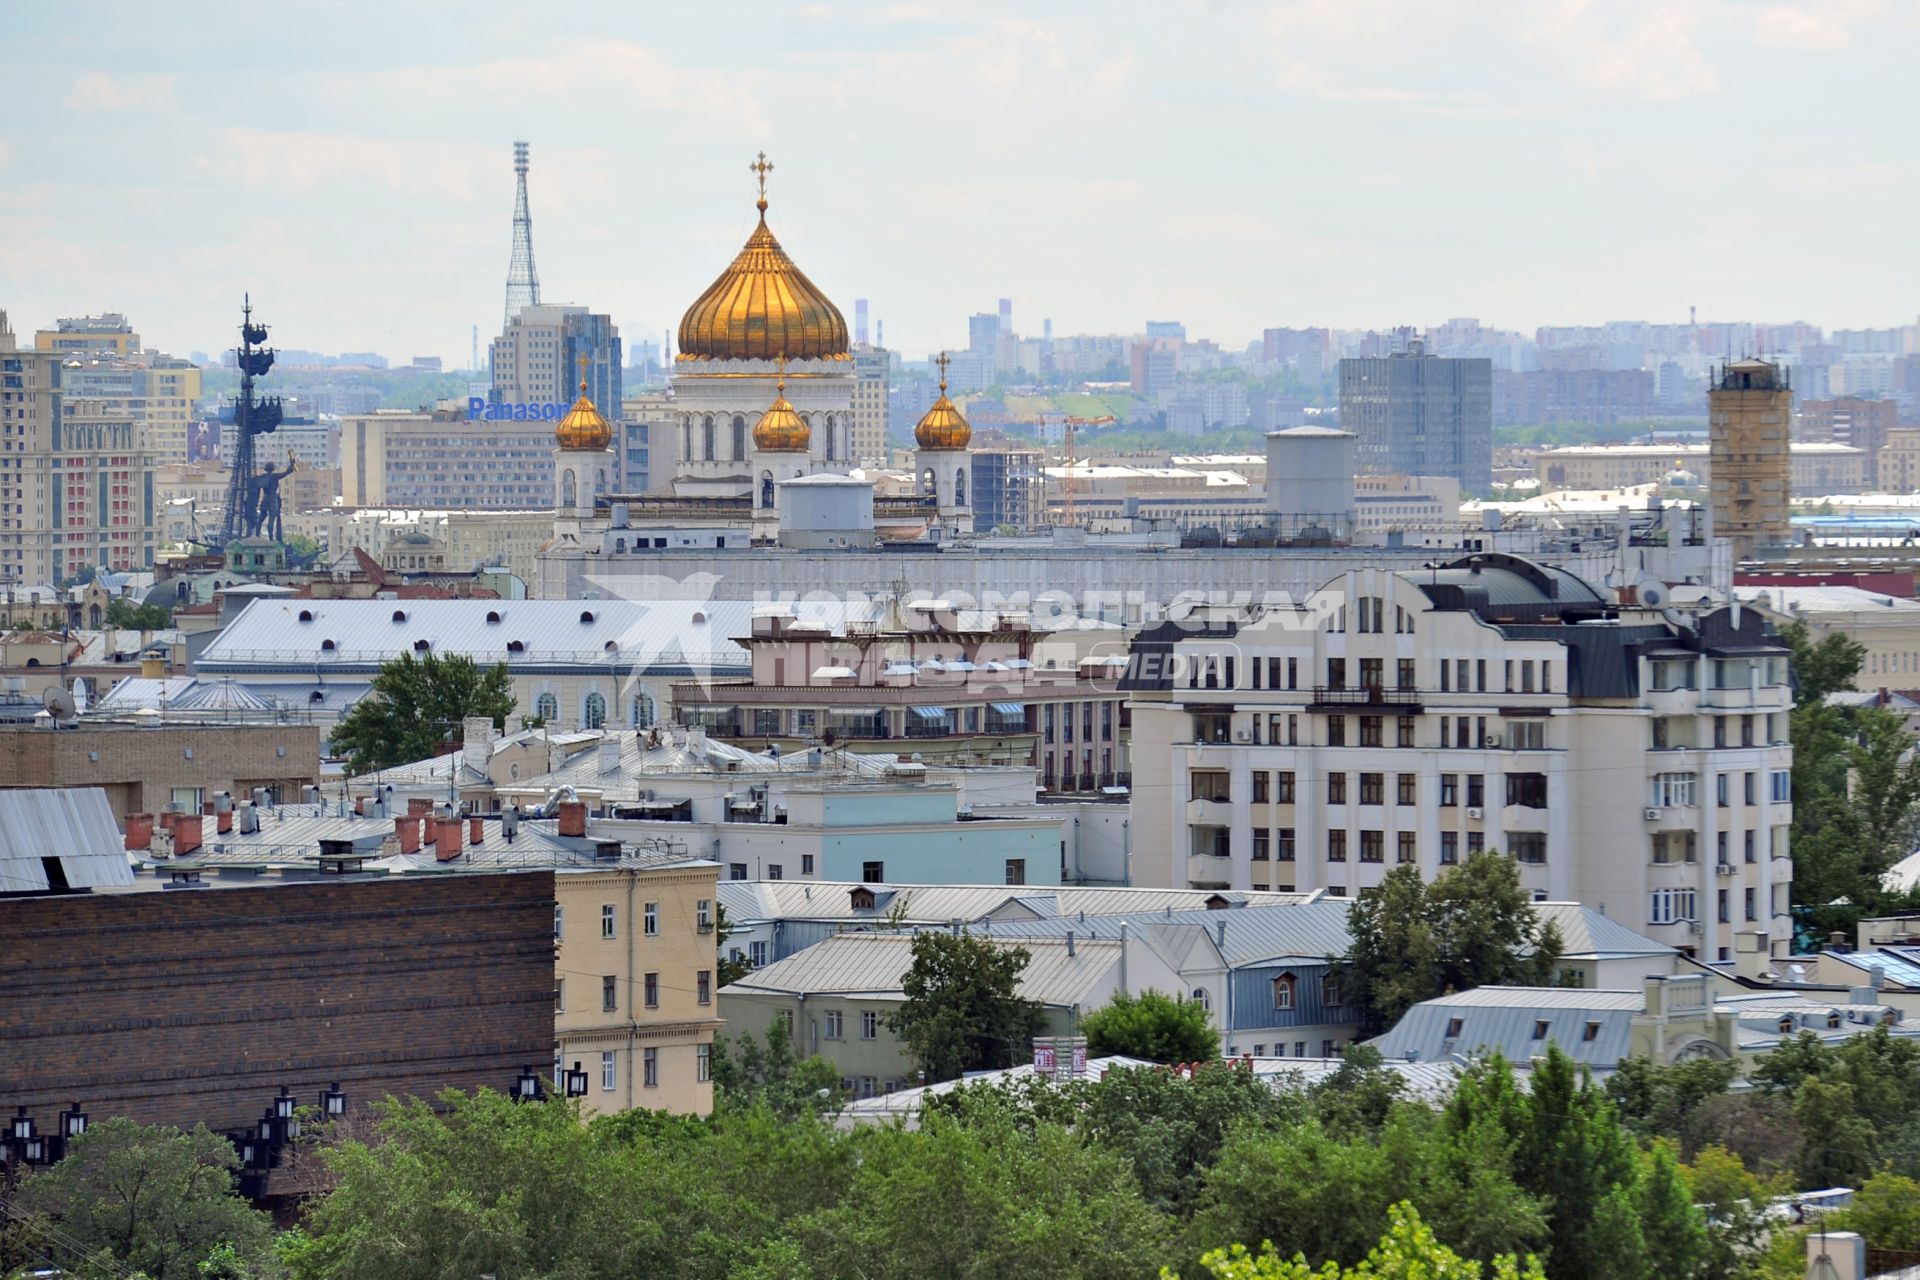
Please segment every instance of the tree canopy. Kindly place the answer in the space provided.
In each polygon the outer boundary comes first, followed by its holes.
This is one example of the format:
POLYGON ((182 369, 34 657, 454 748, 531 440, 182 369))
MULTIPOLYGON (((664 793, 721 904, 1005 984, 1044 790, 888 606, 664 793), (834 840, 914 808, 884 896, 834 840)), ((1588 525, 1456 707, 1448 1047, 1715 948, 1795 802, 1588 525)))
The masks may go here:
POLYGON ((138 603, 126 599, 117 598, 109 602, 105 616, 106 625, 113 628, 146 631, 160 630, 169 627, 172 621, 170 611, 160 604, 138 603))
POLYGON ((382 664, 369 693, 351 708, 332 733, 333 750, 347 754, 352 772, 360 773, 433 757, 450 741, 457 740, 464 718, 486 716, 500 728, 515 707, 511 676, 504 662, 485 669, 463 654, 440 657, 428 651, 416 659, 411 652, 382 664))
POLYGON ((903 1039, 929 1083, 953 1079, 968 1071, 1008 1067, 1027 1060, 1032 1038, 1044 1023, 1039 1005, 1017 995, 1019 979, 1032 957, 1024 947, 1003 947, 969 933, 929 932, 918 933, 911 943, 912 963, 903 982, 904 1001, 897 1011, 885 1017, 886 1025, 903 1039))
POLYGON ((1220 1037, 1205 1006, 1195 1001, 1181 1001, 1150 989, 1137 997, 1124 992, 1116 993, 1108 1004, 1083 1016, 1079 1029, 1086 1037, 1089 1056, 1119 1055, 1163 1063, 1210 1061, 1220 1053, 1220 1037))
POLYGON ((1375 1034, 1393 1024, 1412 1005, 1443 994, 1486 985, 1544 985, 1550 982, 1563 946, 1557 930, 1535 912, 1512 859, 1490 850, 1470 853, 1464 861, 1426 883, 1414 865, 1395 866, 1378 885, 1359 891, 1349 915, 1350 950, 1334 968, 1340 982, 1361 1007, 1364 1034, 1375 1034))

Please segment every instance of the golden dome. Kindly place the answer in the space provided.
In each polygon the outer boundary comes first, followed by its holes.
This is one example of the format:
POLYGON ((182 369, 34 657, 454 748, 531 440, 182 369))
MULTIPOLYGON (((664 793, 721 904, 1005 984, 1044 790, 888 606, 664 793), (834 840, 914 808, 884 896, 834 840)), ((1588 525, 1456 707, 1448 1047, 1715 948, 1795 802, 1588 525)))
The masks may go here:
POLYGON ((583 378, 579 384, 580 396, 557 426, 555 432, 556 441, 562 449, 585 451, 604 451, 610 446, 612 439, 612 428, 587 395, 587 381, 583 378))
POLYGON ((914 435, 919 449, 930 451, 959 451, 967 448, 971 438, 971 426, 946 394, 947 386, 945 375, 948 359, 944 351, 936 361, 941 371, 938 398, 916 425, 914 435))
POLYGON ((784 396, 784 364, 777 385, 776 399, 752 429, 755 449, 765 452, 807 452, 811 436, 808 426, 784 396))
POLYGON ((790 259, 766 224, 765 173, 773 167, 762 158, 753 168, 760 176, 759 223, 734 261, 685 313, 679 328, 677 361, 761 359, 850 359, 848 333, 842 314, 790 259))

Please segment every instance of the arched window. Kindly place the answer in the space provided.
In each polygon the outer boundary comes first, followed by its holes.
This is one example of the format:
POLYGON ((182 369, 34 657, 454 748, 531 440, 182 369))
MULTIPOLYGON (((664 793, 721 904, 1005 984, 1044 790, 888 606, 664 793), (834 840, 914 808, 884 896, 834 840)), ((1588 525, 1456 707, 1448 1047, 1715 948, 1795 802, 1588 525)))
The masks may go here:
POLYGON ((556 695, 551 692, 544 692, 538 695, 535 705, 535 716, 546 724, 552 726, 558 719, 558 704, 556 695))
POLYGON ((683 415, 682 424, 682 440, 681 457, 689 459, 693 458, 693 429, 691 415, 683 415))
POLYGON ((576 485, 575 474, 572 469, 568 469, 562 473, 561 494, 561 504, 563 508, 571 509, 576 503, 576 485))
POLYGON ((586 695, 583 704, 582 724, 585 729, 599 729, 605 726, 607 708, 605 699, 599 692, 593 692, 586 695))
POLYGON ((967 480, 965 468, 956 469, 954 483, 954 496, 955 505, 963 507, 967 505, 967 480))
POLYGON ((1293 974, 1285 973, 1273 979, 1273 1006, 1276 1011, 1290 1010, 1294 1007, 1296 986, 1296 980, 1293 974))
POLYGON ((1191 997, 1193 1002, 1210 1011, 1210 995, 1204 987, 1197 987, 1192 990, 1191 997))
POLYGON ((1321 984, 1321 994, 1322 1002, 1328 1006, 1337 1006, 1341 1004, 1341 993, 1337 979, 1330 975, 1322 977, 1321 984))
POLYGON ((937 488, 936 476, 932 469, 928 468, 922 473, 922 495, 931 496, 936 494, 937 488))
POLYGON ((731 455, 734 460, 744 460, 747 455, 747 428, 744 416, 736 415, 732 421, 732 451, 731 455))
POLYGON ((634 728, 648 728, 653 725, 655 718, 654 700, 647 693, 635 693, 631 699, 630 725, 634 728))
POLYGON ((1842 1016, 1837 1012, 1830 1012, 1827 1016, 1827 1027, 1831 1030, 1836 1030, 1840 1028, 1842 1024, 1842 1016))
POLYGON ((763 471, 760 488, 760 505, 764 508, 771 508, 774 504, 774 481, 770 471, 763 471))
POLYGON ((714 461, 716 456, 715 450, 716 446, 715 423, 713 417, 709 415, 703 419, 703 460, 714 461))
POLYGON ((1783 1035, 1790 1034, 1794 1028, 1794 1020, 1792 1015, 1782 1015, 1779 1020, 1778 1027, 1779 1032, 1783 1035))

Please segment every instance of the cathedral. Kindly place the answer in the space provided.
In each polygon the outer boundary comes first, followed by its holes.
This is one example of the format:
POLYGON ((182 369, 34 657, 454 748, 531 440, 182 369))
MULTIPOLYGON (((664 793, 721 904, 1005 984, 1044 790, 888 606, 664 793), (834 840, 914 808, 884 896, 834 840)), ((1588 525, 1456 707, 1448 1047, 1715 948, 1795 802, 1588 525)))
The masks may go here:
POLYGON ((766 177, 773 167, 762 154, 751 167, 758 181, 758 224, 731 263, 683 314, 670 384, 674 415, 670 427, 678 465, 670 494, 624 495, 610 492, 612 428, 584 392, 556 429, 555 532, 557 544, 616 552, 649 530, 724 530, 760 546, 779 544, 788 525, 817 526, 819 501, 860 504, 856 515, 835 517, 895 539, 947 539, 971 533, 969 424, 945 393, 944 364, 940 396, 918 425, 916 473, 911 485, 892 486, 884 496, 860 481, 878 479, 858 470, 853 447, 855 372, 846 323, 840 310, 793 262, 767 224, 766 177))

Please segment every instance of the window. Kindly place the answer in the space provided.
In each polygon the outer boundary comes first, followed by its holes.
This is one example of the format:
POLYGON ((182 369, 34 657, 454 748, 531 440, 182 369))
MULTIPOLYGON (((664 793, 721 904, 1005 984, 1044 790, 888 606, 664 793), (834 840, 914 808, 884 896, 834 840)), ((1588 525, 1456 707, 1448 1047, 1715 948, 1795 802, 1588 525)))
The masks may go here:
POLYGON ((843 1013, 838 1010, 830 1010, 824 1014, 824 1038, 830 1040, 840 1040, 844 1038, 843 1031, 843 1013))
POLYGON ((1192 988, 1190 997, 1192 1002, 1207 1010, 1211 1010, 1210 996, 1206 989, 1201 987, 1192 988))
POLYGON ((1252 803, 1260 804, 1269 803, 1270 776, 1265 770, 1255 770, 1252 775, 1252 803))
POLYGON ((1416 664, 1414 659, 1402 658, 1397 661, 1396 679, 1397 687, 1404 690, 1410 690, 1416 688, 1416 664))
POLYGON ((703 969, 696 973, 696 1000, 699 1005, 710 1005, 712 1001, 712 971, 703 969))
POLYGON ((1485 847, 1485 833, 1481 831, 1469 831, 1466 837, 1466 850, 1469 856, 1483 851, 1485 847))
POLYGON ((603 976, 602 991, 602 1006, 603 1012, 618 1012, 617 979, 612 975, 603 976))
POLYGON ((1537 809, 1547 808, 1547 779, 1544 773, 1518 773, 1506 775, 1507 793, 1506 804, 1537 809))
POLYGON ((1276 850, 1276 858, 1280 861, 1296 861, 1296 849, 1295 828, 1280 828, 1277 833, 1276 850))
POLYGON ((1383 718, 1375 715, 1360 716, 1360 746, 1365 747, 1377 748, 1383 746, 1383 718))
POLYGON ((612 904, 603 904, 601 918, 603 939, 612 939, 616 937, 616 907, 612 904))
POLYGON ((643 1049, 643 1087, 653 1088, 658 1086, 658 1048, 650 1046, 643 1049))
POLYGON ((1321 1043, 1321 1058, 1332 1059, 1335 1055, 1335 1041, 1331 1039, 1324 1039, 1321 1043))
POLYGON ((617 1078, 617 1057, 615 1051, 603 1051, 601 1055, 601 1086, 604 1091, 612 1091, 616 1088, 617 1078))
POLYGON ((1484 808, 1485 801, 1484 774, 1466 774, 1466 805, 1470 808, 1484 808))
POLYGON ((1689 889, 1660 889, 1654 891, 1651 896, 1649 919, 1652 924, 1668 924, 1685 921, 1691 921, 1697 918, 1696 891, 1689 889))
POLYGON ((1653 860, 1655 864, 1691 863, 1697 860, 1697 833, 1692 831, 1657 833, 1653 838, 1653 860))
POLYGON ((605 698, 597 692, 587 694, 583 704, 583 726, 589 729, 599 729, 605 725, 607 709, 605 698))
POLYGON ((1744 890, 1744 917, 1746 921, 1752 922, 1758 920, 1757 907, 1757 890, 1750 887, 1744 890))
POLYGON ((1357 629, 1359 633, 1379 634, 1383 629, 1384 601, 1377 597, 1361 597, 1357 603, 1357 629))
POLYGON ((1290 972, 1275 978, 1272 983, 1273 999, 1273 1008, 1277 1011, 1287 1011, 1294 1007, 1296 979, 1290 972))
POLYGON ((1396 774, 1396 803, 1404 807, 1417 804, 1417 775, 1406 773, 1396 774))
POLYGON ((564 917, 564 907, 556 903, 554 910, 553 938, 557 941, 563 938, 564 917))
POLYGON ((1519 750, 1542 750, 1546 748, 1546 725, 1543 720, 1508 720, 1505 725, 1505 741, 1508 748, 1519 750))
POLYGON ((1336 714, 1327 716, 1327 741, 1329 746, 1337 747, 1346 746, 1345 716, 1336 714))
POLYGON ((763 967, 767 963, 768 945, 765 940, 750 942, 748 946, 749 963, 755 968, 763 967))
POLYGON ((1190 775, 1190 799, 1224 803, 1230 799, 1230 774, 1223 770, 1195 770, 1190 775))
POLYGON ((1399 716, 1397 720, 1396 743, 1397 748, 1411 748, 1415 746, 1416 718, 1412 716, 1399 716))
POLYGON ((1758 775, 1754 772, 1746 772, 1743 776, 1743 800, 1746 805, 1751 806, 1757 804, 1757 779, 1758 775))
POLYGON ((863 863, 862 876, 862 883, 885 883, 884 863, 879 861, 868 861, 863 863))
POLYGON ((1417 861, 1416 833, 1403 831, 1398 833, 1396 837, 1396 861, 1400 864, 1410 864, 1417 861))
POLYGON ((1384 775, 1379 773, 1364 772, 1359 775, 1360 803, 1364 805, 1379 805, 1384 803, 1384 775))
POLYGON ((1447 1039, 1455 1039, 1459 1037, 1463 1029, 1463 1019, 1458 1017, 1451 1017, 1448 1021, 1445 1034, 1447 1039))
POLYGON ((1458 807, 1458 774, 1442 773, 1440 777, 1440 793, 1439 806, 1444 807, 1458 807))
POLYGON ((770 881, 779 881, 784 879, 783 864, 769 864, 766 868, 766 878, 770 881))
POLYGON ((535 717, 550 727, 558 722, 558 705, 557 696, 551 692, 543 692, 537 696, 535 703, 535 717))
POLYGON ((1384 833, 1378 830, 1363 830, 1360 834, 1360 861, 1364 863, 1380 863, 1384 861, 1384 833))
POLYGON ((861 1016, 861 1035, 864 1040, 873 1040, 877 1039, 879 1016, 875 1011, 864 1011, 861 1016))
POLYGON ((746 863, 737 862, 729 864, 729 880, 742 881, 748 879, 748 867, 746 863))
POLYGON ((1344 658, 1328 658, 1327 663, 1327 685, 1330 690, 1344 690, 1346 683, 1346 662, 1344 658))
POLYGON ((1508 848, 1515 861, 1527 865, 1544 865, 1547 860, 1547 833, 1534 831, 1508 832, 1507 838, 1508 848))
POLYGON ((1328 833, 1328 862, 1345 862, 1347 858, 1347 831, 1336 829, 1328 833))
POLYGON ((1743 842, 1744 862, 1753 863, 1757 862, 1756 843, 1756 833, 1752 830, 1748 830, 1743 833, 1743 842))
POLYGON ((803 875, 813 875, 815 871, 815 864, 814 855, 808 854, 803 854, 801 860, 801 870, 803 875))
POLYGON ((1264 828, 1257 828, 1252 831, 1252 847, 1251 860, 1256 862, 1269 861, 1271 849, 1270 838, 1270 832, 1264 828))
POLYGON ((1347 799, 1347 775, 1343 772, 1334 772, 1329 774, 1327 778, 1328 786, 1327 799, 1329 804, 1345 804, 1347 799))
POLYGON ((1715 778, 1716 790, 1716 805, 1722 809, 1729 806, 1729 780, 1727 774, 1716 774, 1715 778))
POLYGON ((1729 893, 1727 889, 1721 888, 1716 891, 1716 918, 1718 923, 1730 923, 1730 914, 1729 893))
POLYGON ((1026 884, 1026 863, 1024 859, 1006 859, 1005 864, 1005 884, 1017 886, 1026 884))
POLYGON ((712 1079, 712 1044, 701 1044, 696 1047, 696 1078, 698 1082, 706 1082, 712 1079))
POLYGON ((1541 1019, 1534 1022, 1531 1039, 1536 1041, 1545 1040, 1548 1035, 1550 1024, 1548 1020, 1541 1019))
POLYGON ((643 1005, 648 1008, 659 1008, 659 976, 657 972, 649 972, 643 975, 643 1005))
POLYGON ((702 899, 695 902, 696 927, 701 932, 710 932, 713 927, 713 918, 711 900, 702 899))
POLYGON ((1656 775, 1653 781, 1650 803, 1656 807, 1691 807, 1695 804, 1696 792, 1696 775, 1692 773, 1662 773, 1656 775))
POLYGON ((1597 1040, 1602 1024, 1598 1021, 1586 1021, 1583 1031, 1583 1041, 1590 1042, 1597 1040))
POLYGON ((1652 661, 1652 688, 1658 691, 1696 688, 1697 662, 1692 659, 1652 661))
POLYGON ((1321 998, 1324 1005, 1331 1006, 1337 1006, 1342 1003, 1340 987, 1336 978, 1331 975, 1324 975, 1321 980, 1321 998))
POLYGON ((1789 803, 1791 798, 1790 771, 1773 771, 1770 775, 1770 800, 1775 803, 1789 803))
POLYGON ((1727 747, 1727 718, 1717 716, 1712 718, 1712 744, 1714 748, 1718 749, 1727 747))
POLYGON ((648 936, 658 936, 658 902, 646 902, 643 907, 643 935, 648 936))
POLYGON ((565 978, 556 978, 554 989, 554 1012, 564 1012, 565 1004, 565 978))
POLYGON ((1275 775, 1275 799, 1278 804, 1295 804, 1295 777, 1293 771, 1283 771, 1275 775))
POLYGON ((1375 690, 1382 688, 1384 683, 1383 660, 1378 658, 1361 658, 1359 662, 1360 685, 1362 689, 1375 690))

